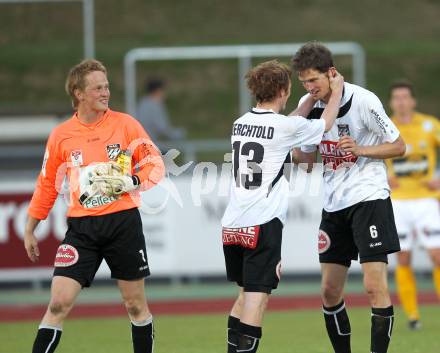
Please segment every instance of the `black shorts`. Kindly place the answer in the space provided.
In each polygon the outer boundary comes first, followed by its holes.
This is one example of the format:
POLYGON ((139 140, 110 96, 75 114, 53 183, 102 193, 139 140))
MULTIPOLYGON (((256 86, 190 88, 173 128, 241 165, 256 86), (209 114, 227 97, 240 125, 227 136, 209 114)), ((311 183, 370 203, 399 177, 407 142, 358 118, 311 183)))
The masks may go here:
POLYGON ((146 277, 150 274, 146 250, 145 239, 143 234, 141 218, 137 207, 115 213, 97 216, 71 217, 67 219, 68 227, 65 238, 56 253, 54 276, 63 276, 71 278, 79 282, 82 287, 89 287, 103 259, 107 262, 110 269, 112 278, 124 280, 134 280, 146 277))
POLYGON ((283 225, 277 217, 260 226, 259 234, 257 243, 254 249, 242 247, 241 245, 223 245, 227 276, 228 280, 235 282, 247 292, 261 292, 270 294, 273 289, 277 288, 280 279, 281 257, 282 230, 283 225))
POLYGON ((349 267, 352 260, 357 260, 359 255, 360 263, 369 262, 383 262, 387 263, 387 254, 400 251, 400 246, 394 219, 394 215, 390 198, 361 202, 347 208, 334 212, 327 212, 323 209, 318 242, 319 258, 321 263, 334 263, 343 265, 349 267))

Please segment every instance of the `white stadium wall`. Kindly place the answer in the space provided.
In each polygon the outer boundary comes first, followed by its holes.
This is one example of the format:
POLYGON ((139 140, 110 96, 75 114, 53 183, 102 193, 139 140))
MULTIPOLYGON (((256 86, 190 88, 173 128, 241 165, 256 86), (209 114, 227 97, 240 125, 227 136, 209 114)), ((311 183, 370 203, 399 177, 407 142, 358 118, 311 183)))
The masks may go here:
MULTIPOLYGON (((226 205, 229 177, 228 172, 224 172, 222 177, 217 177, 217 166, 208 164, 194 168, 193 175, 183 175, 173 178, 167 178, 162 185, 142 194, 141 214, 146 237, 149 263, 153 276, 168 277, 224 276, 224 264, 222 250, 220 220, 226 205), (215 177, 206 179, 207 171, 215 174, 215 177), (196 177, 198 168, 206 173, 196 177)), ((27 207, 32 194, 34 181, 18 182, 0 182, 0 281, 33 280, 50 278, 52 271, 51 267, 57 246, 63 238, 66 227, 65 218, 66 204, 62 197, 58 199, 48 219, 39 225, 37 235, 40 239, 41 261, 34 265, 27 259, 22 242, 27 207)), ((283 238, 282 272, 286 274, 319 274, 319 267, 317 249, 317 239, 321 208, 321 179, 320 172, 308 177, 303 173, 293 174, 291 185, 295 186, 291 191, 287 224, 284 229, 283 238)), ((414 258, 414 264, 417 270, 426 270, 430 268, 429 260, 421 249, 417 249, 414 258)), ((109 271, 104 262, 96 277, 109 277, 109 271)), ((354 261, 351 271, 360 271, 359 264, 354 261)), ((390 266, 394 267, 394 256, 390 260, 390 266)))

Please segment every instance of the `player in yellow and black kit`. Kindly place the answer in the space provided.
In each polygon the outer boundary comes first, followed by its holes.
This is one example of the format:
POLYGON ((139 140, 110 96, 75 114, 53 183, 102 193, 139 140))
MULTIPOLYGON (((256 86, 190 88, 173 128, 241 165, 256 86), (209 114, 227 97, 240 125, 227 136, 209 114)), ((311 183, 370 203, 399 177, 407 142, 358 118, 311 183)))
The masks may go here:
POLYGON ((390 106, 393 112, 392 119, 407 144, 406 153, 404 157, 388 160, 389 182, 392 189, 392 199, 396 224, 402 250, 397 254, 398 264, 395 272, 397 289, 401 304, 409 320, 409 329, 420 329, 420 319, 417 302, 416 283, 411 266, 411 250, 415 239, 415 237, 428 252, 434 265, 433 274, 433 279, 437 293, 440 299, 440 212, 438 199, 440 198, 440 179, 435 177, 437 160, 437 150, 440 145, 440 121, 432 116, 419 113, 415 111, 416 103, 412 85, 407 82, 396 82, 390 88, 390 106))

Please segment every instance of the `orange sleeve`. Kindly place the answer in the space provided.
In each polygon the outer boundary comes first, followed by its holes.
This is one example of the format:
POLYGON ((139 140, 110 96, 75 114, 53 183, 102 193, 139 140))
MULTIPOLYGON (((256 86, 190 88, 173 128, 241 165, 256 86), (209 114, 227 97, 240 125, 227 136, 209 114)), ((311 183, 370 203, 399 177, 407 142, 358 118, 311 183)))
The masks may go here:
POLYGON ((139 177, 141 184, 141 190, 146 190, 158 184, 165 174, 165 168, 160 151, 156 145, 153 142, 140 123, 133 118, 132 122, 128 127, 128 139, 130 142, 129 148, 132 153, 133 159, 134 169, 133 173, 139 177))
POLYGON ((49 138, 47 144, 41 171, 39 175, 34 193, 28 209, 28 214, 33 217, 41 220, 46 219, 56 199, 63 180, 65 173, 61 171, 62 162, 56 141, 56 134, 53 130, 49 138))

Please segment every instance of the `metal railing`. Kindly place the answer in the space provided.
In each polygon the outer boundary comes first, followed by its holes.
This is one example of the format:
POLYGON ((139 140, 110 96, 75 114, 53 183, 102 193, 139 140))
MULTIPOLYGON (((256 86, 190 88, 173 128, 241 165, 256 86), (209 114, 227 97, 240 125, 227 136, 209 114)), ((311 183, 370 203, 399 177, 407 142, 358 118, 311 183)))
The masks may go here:
MULTIPOLYGON (((0 145, 0 170, 8 171, 28 169, 34 170, 40 168, 43 158, 45 148, 44 141, 36 143, 30 143, 26 145, 20 145, 8 143, 0 145)), ((175 149, 182 153, 184 163, 193 161, 196 162, 200 161, 198 155, 199 153, 222 152, 226 153, 231 151, 230 139, 205 139, 201 140, 164 141, 157 142, 157 144, 163 154, 171 149, 175 149)))
MULTIPOLYGON (((172 47, 144 48, 136 48, 127 52, 124 59, 124 69, 125 91, 126 111, 130 114, 136 116, 136 89, 137 85, 136 64, 139 61, 189 60, 212 59, 238 59, 238 64, 239 68, 238 73, 239 94, 240 114, 245 112, 251 107, 251 98, 245 84, 244 77, 246 72, 252 67, 252 57, 291 56, 301 47, 303 43, 295 43, 287 44, 282 44, 241 45, 221 46, 172 47)), ((353 77, 353 83, 364 87, 366 83, 366 66, 365 53, 363 49, 358 43, 350 42, 333 42, 329 43, 324 43, 332 52, 335 55, 352 55, 353 77)))
POLYGON ((223 153, 231 152, 231 143, 229 139, 203 139, 199 140, 190 140, 158 142, 158 146, 162 152, 166 152, 166 151, 171 149, 175 149, 179 151, 183 154, 183 159, 184 163, 190 162, 192 161, 196 162, 200 161, 198 157, 198 153, 203 152, 203 153, 216 152, 225 152, 223 153))

